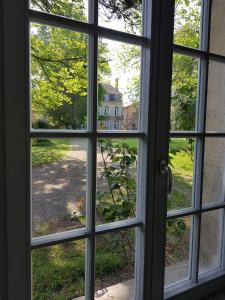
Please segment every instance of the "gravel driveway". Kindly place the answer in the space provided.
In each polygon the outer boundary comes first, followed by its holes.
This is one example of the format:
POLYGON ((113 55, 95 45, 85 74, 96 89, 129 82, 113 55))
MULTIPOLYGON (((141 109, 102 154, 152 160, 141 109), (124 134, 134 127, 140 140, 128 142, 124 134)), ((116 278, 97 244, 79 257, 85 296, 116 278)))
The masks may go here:
MULTIPOLYGON (((48 231, 45 233, 52 233, 64 229, 68 229, 76 227, 78 226, 71 221, 71 216, 74 210, 80 210, 85 213, 86 183, 87 142, 81 139, 75 139, 76 144, 72 144, 70 150, 66 156, 61 160, 57 162, 42 166, 33 168, 32 177, 32 202, 33 230, 34 236, 36 232, 48 231), (64 228, 57 228, 59 224, 63 224, 64 228)), ((100 154, 98 154, 98 160, 100 160, 100 154)), ((100 176, 98 173, 98 179, 100 176)))

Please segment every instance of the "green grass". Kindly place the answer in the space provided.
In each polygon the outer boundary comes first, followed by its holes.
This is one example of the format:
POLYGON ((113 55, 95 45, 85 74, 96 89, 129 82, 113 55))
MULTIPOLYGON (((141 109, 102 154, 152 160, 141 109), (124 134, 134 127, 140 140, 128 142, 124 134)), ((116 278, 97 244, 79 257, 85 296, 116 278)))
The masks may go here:
MULTIPOLYGON (((41 249, 35 250, 32 253, 33 285, 33 300, 66 300, 75 298, 84 295, 85 289, 85 243, 82 239, 81 241, 72 242, 41 249)), ((128 264, 125 260, 119 248, 115 248, 112 242, 114 237, 108 233, 107 237, 102 238, 98 237, 97 241, 96 258, 96 280, 102 282, 108 276, 112 276, 113 273, 121 270, 128 264)))
POLYGON ((172 139, 170 143, 170 149, 174 149, 180 151, 175 155, 173 156, 172 163, 173 167, 171 168, 173 175, 173 188, 171 194, 168 195, 168 210, 190 207, 191 205, 191 198, 193 174, 193 157, 186 152, 187 148, 187 143, 185 139, 172 139))
POLYGON ((32 166, 35 167, 44 165, 56 162, 60 160, 66 155, 70 148, 70 140, 66 139, 50 139, 52 140, 47 140, 51 142, 49 143, 42 143, 44 144, 33 143, 32 150, 32 166))

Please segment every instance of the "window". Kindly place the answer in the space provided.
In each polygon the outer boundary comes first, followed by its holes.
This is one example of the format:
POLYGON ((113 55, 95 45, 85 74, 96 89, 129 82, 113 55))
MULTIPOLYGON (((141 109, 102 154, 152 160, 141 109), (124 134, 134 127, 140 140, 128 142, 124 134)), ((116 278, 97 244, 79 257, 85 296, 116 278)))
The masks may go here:
POLYGON ((119 116, 120 114, 120 108, 119 107, 115 107, 115 112, 114 110, 115 116, 119 116))
POLYGON ((114 129, 121 129, 119 128, 120 126, 120 122, 119 121, 115 121, 114 124, 114 129))
POLYGON ((1 185, 0 236, 0 298, 9 300, 20 299, 97 299, 104 295, 123 300, 123 291, 130 299, 143 300, 201 298, 224 285, 224 168, 224 67, 225 62, 223 38, 223 3, 219 1, 182 1, 152 0, 139 1, 130 7, 122 1, 59 1, 57 5, 52 1, 32 0, 29 9, 27 1, 16 1, 8 0, 4 7, 1 27, 4 50, 4 64, 1 68, 1 94, 0 129, 5 145, 0 144, 0 158, 4 165, 0 172, 1 185), (135 105, 136 113, 126 117, 132 119, 130 128, 126 127, 122 116, 122 103, 104 105, 108 94, 108 100, 128 102, 128 106, 135 105), (173 181, 171 185, 170 168, 172 172, 173 181))
POLYGON ((104 115, 108 115, 109 113, 109 108, 110 107, 106 106, 104 108, 104 115))

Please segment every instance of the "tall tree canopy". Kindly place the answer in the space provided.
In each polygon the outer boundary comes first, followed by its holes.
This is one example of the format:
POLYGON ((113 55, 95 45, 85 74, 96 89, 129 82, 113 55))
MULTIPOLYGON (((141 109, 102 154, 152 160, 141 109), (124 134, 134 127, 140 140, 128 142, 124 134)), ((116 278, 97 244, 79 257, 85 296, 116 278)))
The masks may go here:
MULTIPOLYGON (((86 127, 87 107, 88 69, 87 63, 88 57, 88 35, 72 31, 47 25, 33 24, 31 28, 31 45, 32 67, 32 104, 33 116, 37 119, 44 118, 52 128, 70 128, 77 129, 86 127)), ((57 2, 60 3, 60 11, 63 11, 67 15, 73 15, 78 18, 85 20, 84 5, 79 0, 79 11, 67 3, 63 6, 62 1, 55 1, 45 1, 51 4, 51 9, 58 10, 57 2)), ((103 55, 107 52, 106 44, 100 43, 99 48, 99 69, 105 72, 109 72, 108 64, 103 55)), ((103 98, 102 86, 99 83, 99 101, 103 98)), ((35 5, 39 4, 39 8, 43 6, 44 1, 35 1, 35 5)))

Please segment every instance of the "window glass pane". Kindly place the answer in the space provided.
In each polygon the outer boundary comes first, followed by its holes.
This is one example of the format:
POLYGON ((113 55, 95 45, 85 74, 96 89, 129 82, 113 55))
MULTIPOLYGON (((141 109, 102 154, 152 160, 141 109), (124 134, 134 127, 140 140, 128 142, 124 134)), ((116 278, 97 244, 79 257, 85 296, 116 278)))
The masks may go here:
POLYGON ((99 0, 99 25, 105 27, 112 29, 140 35, 142 32, 142 0, 133 0, 135 1, 126 0, 122 1, 118 0, 99 0))
POLYGON ((173 64, 172 87, 171 112, 171 130, 195 130, 196 124, 196 111, 198 95, 198 79, 199 59, 188 56, 173 54, 173 64))
POLYGON ((32 214, 33 236, 44 235, 82 227, 85 226, 86 204, 86 192, 87 188, 86 179, 87 143, 86 139, 32 139, 32 214))
POLYGON ((54 27, 44 25, 32 24, 31 29, 31 86, 32 108, 32 127, 39 129, 85 129, 87 125, 87 52, 88 38, 86 34, 79 33, 54 27))
POLYGON ((202 214, 201 223, 201 227, 200 250, 200 254, 199 265, 200 263, 199 271, 202 273, 210 270, 216 268, 220 267, 221 261, 222 239, 222 232, 224 215, 224 211, 222 209, 218 210, 212 211, 202 214))
POLYGON ((97 160, 97 197, 96 218, 97 224, 108 223, 136 217, 136 206, 137 176, 138 150, 138 139, 98 139, 97 160))
POLYGON ((32 270, 33 300, 72 300, 80 296, 84 295, 85 291, 85 241, 81 240, 79 241, 62 244, 32 251, 32 270))
POLYGON ((193 190, 192 192, 194 173, 194 168, 195 140, 191 138, 174 138, 170 139, 169 156, 169 163, 172 173, 172 191, 168 194, 167 203, 167 210, 173 210, 190 207, 192 206, 192 198, 193 190))
POLYGON ((225 142, 225 138, 206 138, 205 143, 204 167, 203 182, 203 204, 206 204, 214 202, 223 202, 225 199, 225 142))
POLYGON ((208 87, 207 96, 207 101, 206 124, 206 130, 211 131, 225 131, 225 64, 220 62, 212 61, 212 59, 209 63, 208 87))
POLYGON ((172 219, 168 220, 166 230, 167 230, 166 235, 166 258, 165 279, 165 285, 167 286, 189 278, 190 251, 191 239, 192 217, 181 217, 183 218, 172 219))
POLYGON ((210 52, 217 53, 215 54, 225 55, 225 48, 224 31, 223 29, 225 25, 224 11, 225 9, 225 1, 223 0, 213 0, 212 2, 211 15, 211 22, 210 43, 210 52))
POLYGON ((141 61, 141 47, 110 40, 106 39, 99 39, 99 45, 98 76, 98 130, 138 130, 138 126, 140 97, 140 83, 141 61))
POLYGON ((97 236, 96 241, 96 262, 95 277, 96 275, 95 288, 96 292, 95 295, 95 299, 115 299, 119 300, 132 299, 134 298, 134 286, 135 282, 134 278, 135 258, 135 229, 130 229, 114 233, 106 234, 97 236))
POLYGON ((85 22, 87 22, 88 18, 88 0, 31 0, 30 7, 35 10, 42 11, 47 13, 59 15, 70 18, 85 22))
POLYGON ((176 0, 175 5, 175 12, 174 35, 174 43, 181 45, 195 48, 199 48, 200 39, 201 17, 201 0, 176 0))

